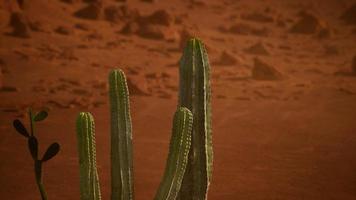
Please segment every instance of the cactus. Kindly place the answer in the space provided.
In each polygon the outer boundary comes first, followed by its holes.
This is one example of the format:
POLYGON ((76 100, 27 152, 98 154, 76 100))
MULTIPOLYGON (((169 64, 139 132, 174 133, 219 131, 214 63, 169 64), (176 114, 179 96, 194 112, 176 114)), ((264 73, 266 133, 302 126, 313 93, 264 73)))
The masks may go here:
POLYGON ((96 158, 95 135, 95 126, 93 116, 89 113, 82 112, 78 114, 77 123, 77 127, 78 149, 79 156, 80 174, 80 195, 82 200, 100 200, 101 198, 100 188, 98 175, 96 165, 96 158))
POLYGON ((28 147, 31 155, 34 162, 34 166, 35 178, 42 200, 47 200, 47 194, 45 190, 44 185, 42 181, 42 167, 43 163, 51 159, 58 154, 60 149, 60 145, 56 142, 51 144, 47 149, 45 153, 40 160, 38 157, 38 149, 39 143, 37 138, 35 135, 35 123, 42 121, 47 118, 48 114, 45 110, 41 111, 35 115, 33 115, 32 111, 33 110, 29 109, 30 129, 30 134, 28 131, 20 120, 17 119, 13 121, 13 125, 16 131, 23 136, 28 139, 28 147))
POLYGON ((203 43, 199 39, 193 38, 188 41, 180 62, 179 100, 178 105, 180 107, 186 107, 192 111, 194 120, 192 135, 192 147, 189 154, 189 158, 186 172, 183 181, 181 190, 179 196, 180 199, 187 200, 191 199, 198 200, 206 199, 208 188, 211 180, 212 172, 212 162, 213 158, 211 124, 210 81, 210 67, 206 50, 203 43))
POLYGON ((111 200, 133 200, 133 172, 132 137, 131 128, 132 130, 129 103, 129 95, 125 76, 122 70, 113 70, 109 75, 110 111, 111 109, 111 200))
POLYGON ((158 190, 155 197, 155 200, 171 200, 176 199, 181 186, 182 181, 185 171, 188 159, 188 155, 191 145, 191 135, 193 119, 192 114, 187 108, 180 107, 176 112, 174 116, 172 134, 170 143, 169 152, 164 175, 162 181, 158 190))
MULTIPOLYGON (((174 116, 172 133, 169 152, 164 175, 159 188, 156 193, 155 200, 173 200, 177 199, 188 200, 203 200, 207 198, 207 192, 211 180, 213 155, 212 148, 211 123, 210 82, 210 68, 206 51, 202 42, 198 39, 193 38, 189 40, 182 56, 180 66, 180 86, 178 108, 174 116)), ((133 178, 132 128, 131 123, 129 103, 129 94, 126 79, 123 71, 118 69, 109 73, 109 84, 111 119, 111 200, 132 200, 134 195, 133 178)), ((100 191, 95 159, 95 148, 94 121, 92 116, 88 113, 80 113, 77 121, 78 131, 78 142, 80 159, 81 197, 82 200, 95 200, 100 199, 100 191)))

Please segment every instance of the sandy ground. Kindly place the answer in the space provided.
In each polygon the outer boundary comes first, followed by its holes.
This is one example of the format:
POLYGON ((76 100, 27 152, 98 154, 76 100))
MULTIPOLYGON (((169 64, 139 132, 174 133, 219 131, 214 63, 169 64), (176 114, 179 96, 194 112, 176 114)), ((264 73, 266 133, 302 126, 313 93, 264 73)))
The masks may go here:
POLYGON ((209 200, 233 200, 237 199, 266 200, 288 199, 293 200, 356 200, 356 58, 356 21, 355 10, 347 12, 356 2, 351 0, 303 1, 281 0, 246 0, 198 1, 178 0, 145 2, 136 0, 124 2, 106 0, 101 3, 89 3, 78 0, 25 0, 19 5, 16 1, 0 0, 0 179, 0 199, 40 199, 34 180, 32 161, 28 152, 26 141, 13 130, 11 121, 17 118, 27 122, 26 109, 31 106, 36 109, 49 108, 49 118, 37 126, 41 154, 50 143, 56 141, 61 144, 60 154, 44 166, 44 182, 50 199, 79 199, 79 177, 75 127, 76 115, 81 111, 90 111, 95 115, 97 132, 97 156, 103 199, 110 199, 109 117, 107 87, 107 73, 118 66, 126 72, 130 83, 134 144, 135 195, 138 200, 152 199, 163 173, 170 135, 172 117, 177 104, 178 62, 184 42, 190 36, 198 36, 206 43, 212 68, 214 164, 213 180, 209 192, 209 200))

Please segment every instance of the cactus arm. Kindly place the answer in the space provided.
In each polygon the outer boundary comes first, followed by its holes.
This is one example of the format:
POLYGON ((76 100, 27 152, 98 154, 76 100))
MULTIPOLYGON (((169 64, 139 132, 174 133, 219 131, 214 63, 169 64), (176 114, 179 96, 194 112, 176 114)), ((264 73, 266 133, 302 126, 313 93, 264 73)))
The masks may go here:
POLYGON ((162 181, 158 190, 155 197, 155 200, 175 200, 178 194, 182 182, 186 167, 188 159, 188 155, 191 145, 191 135, 193 119, 192 113, 186 108, 180 107, 176 112, 174 116, 172 134, 170 143, 169 152, 164 175, 162 181))
POLYGON ((211 124, 210 83, 210 66, 205 48, 202 42, 198 39, 192 38, 194 39, 189 40, 182 56, 180 64, 180 77, 179 106, 186 107, 192 111, 194 120, 192 138, 192 147, 189 154, 189 159, 186 173, 185 173, 179 198, 186 200, 192 199, 197 200, 202 200, 206 198, 208 187, 211 180, 212 164, 212 158, 213 154, 212 149, 211 124))
POLYGON ((100 188, 98 175, 96 165, 96 156, 94 119, 90 113, 81 112, 78 116, 77 121, 77 127, 78 149, 79 155, 80 177, 80 184, 81 200, 100 200, 101 198, 100 188))
POLYGON ((111 171, 112 175, 111 182, 111 200, 129 200, 133 199, 133 175, 132 130, 129 102, 129 94, 125 74, 120 70, 113 70, 109 75, 110 111, 111 109, 111 171))

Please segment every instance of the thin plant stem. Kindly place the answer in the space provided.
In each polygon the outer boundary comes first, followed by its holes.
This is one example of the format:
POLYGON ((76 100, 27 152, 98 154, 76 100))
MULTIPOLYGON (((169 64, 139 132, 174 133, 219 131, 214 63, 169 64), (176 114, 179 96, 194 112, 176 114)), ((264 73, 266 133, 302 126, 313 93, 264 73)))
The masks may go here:
POLYGON ((47 195, 42 182, 42 162, 38 160, 36 161, 35 162, 35 170, 36 182, 41 195, 41 199, 43 200, 47 200, 47 195))

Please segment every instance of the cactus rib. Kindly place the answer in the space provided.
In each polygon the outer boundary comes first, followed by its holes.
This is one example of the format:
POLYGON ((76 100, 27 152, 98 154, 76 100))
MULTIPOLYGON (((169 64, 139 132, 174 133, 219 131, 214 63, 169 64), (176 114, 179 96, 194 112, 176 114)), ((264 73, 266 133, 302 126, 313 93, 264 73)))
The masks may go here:
POLYGON ((95 129, 94 120, 91 114, 87 112, 82 112, 78 114, 77 123, 77 128, 78 148, 79 154, 80 176, 80 184, 81 200, 100 200, 101 198, 100 188, 98 175, 96 165, 96 158, 95 135, 95 129))
POLYGON ((193 119, 192 113, 186 108, 180 107, 176 112, 174 116, 173 123, 173 127, 168 156, 165 172, 161 183, 154 200, 175 200, 179 192, 185 171, 188 159, 188 155, 191 145, 191 135, 193 119))
POLYGON ((186 107, 192 111, 194 120, 192 138, 192 147, 189 154, 189 159, 186 173, 184 177, 181 191, 179 197, 180 199, 189 200, 189 199, 200 200, 206 199, 208 188, 211 180, 213 151, 212 150, 211 122, 210 85, 210 67, 206 50, 203 43, 199 39, 193 38, 188 41, 180 62, 180 86, 178 106, 186 107))
POLYGON ((111 175, 111 200, 129 200, 133 199, 133 175, 132 142, 132 129, 129 102, 129 94, 125 75, 122 70, 113 70, 109 75, 110 111, 111 109, 111 175))

